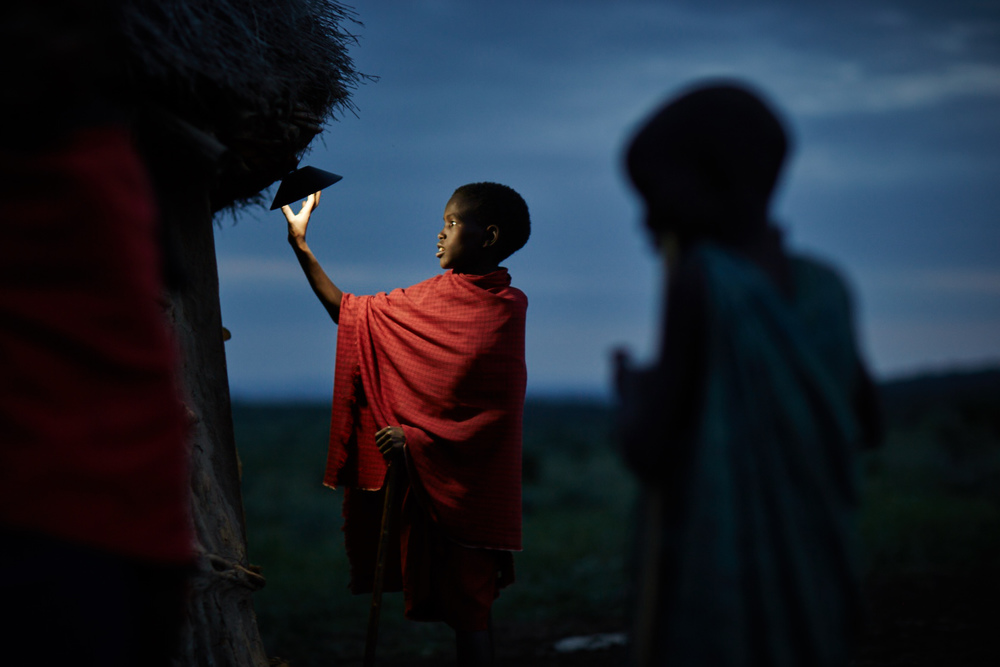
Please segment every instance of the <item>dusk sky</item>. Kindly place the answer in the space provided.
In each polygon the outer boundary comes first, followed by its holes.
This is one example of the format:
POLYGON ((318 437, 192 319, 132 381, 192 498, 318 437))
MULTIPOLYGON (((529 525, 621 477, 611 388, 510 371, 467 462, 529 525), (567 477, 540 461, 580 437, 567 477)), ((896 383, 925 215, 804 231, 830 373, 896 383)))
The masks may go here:
MULTIPOLYGON (((345 291, 364 294, 410 285, 440 272, 434 249, 445 204, 457 185, 486 180, 508 184, 525 196, 534 226, 528 245, 505 262, 516 285, 528 295, 527 354, 530 395, 608 395, 610 349, 626 344, 641 361, 651 359, 660 319, 661 269, 643 230, 639 203, 623 177, 621 150, 639 122, 666 98, 707 77, 737 77, 757 87, 783 115, 795 145, 772 210, 792 249, 824 257, 844 271, 855 292, 859 338, 877 378, 889 378, 921 372, 1000 364, 1000 3, 989 1, 840 1, 818 10, 814 3, 780 2, 533 0, 501 2, 356 0, 358 44, 350 50, 359 71, 380 78, 355 90, 356 112, 331 123, 302 162, 345 176, 325 193, 308 232, 308 242, 331 277, 345 291)), ((237 398, 330 398, 337 329, 310 290, 285 239, 284 219, 264 206, 221 217, 216 233, 224 324, 234 334, 226 347, 232 393, 237 398)))

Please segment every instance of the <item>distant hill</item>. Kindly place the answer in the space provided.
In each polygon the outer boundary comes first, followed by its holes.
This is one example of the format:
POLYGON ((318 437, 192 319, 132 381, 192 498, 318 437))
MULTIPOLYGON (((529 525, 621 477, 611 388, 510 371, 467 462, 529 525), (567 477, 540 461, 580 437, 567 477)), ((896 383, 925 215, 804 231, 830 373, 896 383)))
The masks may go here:
POLYGON ((887 381, 880 384, 880 391, 887 420, 891 425, 918 420, 932 411, 940 409, 974 405, 983 410, 990 410, 1000 419, 1000 368, 988 368, 971 371, 958 371, 923 374, 887 381))
MULTIPOLYGON (((956 371, 920 374, 881 382, 879 387, 886 419, 890 426, 918 421, 929 413, 942 409, 965 409, 972 405, 979 415, 994 414, 1000 422, 1000 366, 970 371, 956 371)), ((525 408, 525 430, 527 438, 548 441, 562 441, 571 432, 577 440, 608 439, 613 412, 612 404, 605 400, 567 396, 542 398, 528 397, 525 408)), ((299 422, 313 420, 329 423, 329 402, 237 401, 233 404, 234 418, 259 425, 283 416, 299 422)))

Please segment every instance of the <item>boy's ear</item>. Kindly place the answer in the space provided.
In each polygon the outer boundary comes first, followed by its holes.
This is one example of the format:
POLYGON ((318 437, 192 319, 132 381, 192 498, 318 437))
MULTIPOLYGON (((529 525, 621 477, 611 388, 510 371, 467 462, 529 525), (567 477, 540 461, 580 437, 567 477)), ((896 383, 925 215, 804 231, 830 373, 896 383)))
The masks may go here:
POLYGON ((485 231, 484 248, 495 245, 499 237, 499 228, 495 225, 488 225, 485 231))

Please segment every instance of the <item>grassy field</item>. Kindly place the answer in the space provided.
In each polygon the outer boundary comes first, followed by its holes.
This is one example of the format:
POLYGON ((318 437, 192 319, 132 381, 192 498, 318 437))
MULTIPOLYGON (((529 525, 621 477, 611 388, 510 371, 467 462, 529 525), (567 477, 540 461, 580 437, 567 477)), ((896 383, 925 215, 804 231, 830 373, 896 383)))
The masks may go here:
MULTIPOLYGON (((887 386, 888 439, 882 447, 863 456, 862 556, 868 580, 889 581, 915 573, 958 574, 973 572, 996 573, 1000 558, 1000 384, 995 378, 966 392, 946 382, 887 386)), ((242 460, 244 495, 252 563, 262 566, 268 585, 255 596, 255 606, 269 655, 285 657, 293 667, 358 663, 363 649, 369 599, 347 592, 348 572, 341 535, 340 493, 321 486, 329 419, 326 406, 239 404, 233 408, 237 442, 242 460)), ((637 490, 612 449, 610 409, 598 403, 535 402, 526 407, 524 455, 524 552, 515 556, 518 583, 503 592, 493 611, 497 625, 543 626, 556 633, 586 627, 613 629, 624 627, 625 555, 631 507, 637 490)), ((386 597, 382 618, 379 655, 383 657, 451 655, 454 635, 443 625, 405 622, 398 593, 386 597)))
POLYGON ((883 446, 864 457, 864 493, 861 523, 866 571, 870 577, 889 577, 908 572, 932 572, 946 574, 1000 572, 1000 372, 916 379, 887 387, 885 400, 889 434, 883 446))
MULTIPOLYGON (((252 563, 262 566, 268 585, 255 596, 255 606, 269 655, 284 657, 295 667, 357 661, 363 646, 370 598, 348 593, 348 567, 343 548, 340 511, 341 493, 322 486, 329 415, 325 406, 239 404, 234 407, 234 421, 243 470, 244 498, 252 563)), ((497 625, 510 622, 572 627, 582 621, 621 623, 624 616, 624 555, 629 512, 636 490, 612 449, 610 434, 610 412, 599 404, 531 402, 526 408, 524 454, 524 552, 516 556, 517 583, 504 591, 493 609, 497 625)), ((451 654, 454 636, 444 625, 405 622, 399 593, 386 596, 380 629, 380 656, 451 654)))

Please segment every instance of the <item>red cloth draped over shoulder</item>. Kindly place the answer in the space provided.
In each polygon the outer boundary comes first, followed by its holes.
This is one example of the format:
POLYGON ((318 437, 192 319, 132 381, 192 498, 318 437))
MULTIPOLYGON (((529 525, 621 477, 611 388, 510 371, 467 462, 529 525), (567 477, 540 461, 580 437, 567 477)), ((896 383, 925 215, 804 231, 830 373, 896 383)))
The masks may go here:
POLYGON ((339 322, 330 445, 325 484, 372 490, 381 488, 387 467, 373 441, 376 429, 397 424, 405 431, 409 476, 426 510, 450 538, 466 546, 513 550, 521 549, 521 433, 526 374, 524 355, 525 295, 511 285, 506 268, 481 277, 447 272, 410 287, 370 296, 343 295, 339 322))
POLYGON ((124 127, 109 126, 80 129, 49 148, 34 153, 0 150, 0 525, 35 532, 128 556, 163 562, 189 562, 193 557, 194 534, 189 511, 189 481, 186 421, 175 376, 177 355, 164 312, 157 211, 147 174, 124 127))

